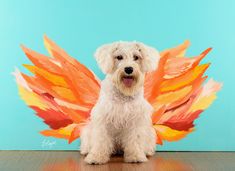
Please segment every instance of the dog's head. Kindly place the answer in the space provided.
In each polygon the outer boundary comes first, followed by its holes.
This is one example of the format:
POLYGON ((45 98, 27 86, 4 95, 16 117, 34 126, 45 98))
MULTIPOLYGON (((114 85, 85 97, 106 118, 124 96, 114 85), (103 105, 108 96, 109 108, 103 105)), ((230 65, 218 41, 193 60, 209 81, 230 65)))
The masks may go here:
POLYGON ((144 77, 145 73, 155 70, 157 67, 159 59, 160 59, 158 51, 153 48, 143 44, 139 42, 115 42, 113 43, 104 45, 97 49, 95 56, 98 64, 103 72, 111 77, 114 84, 119 91, 125 95, 128 96, 134 95, 144 84, 144 77))

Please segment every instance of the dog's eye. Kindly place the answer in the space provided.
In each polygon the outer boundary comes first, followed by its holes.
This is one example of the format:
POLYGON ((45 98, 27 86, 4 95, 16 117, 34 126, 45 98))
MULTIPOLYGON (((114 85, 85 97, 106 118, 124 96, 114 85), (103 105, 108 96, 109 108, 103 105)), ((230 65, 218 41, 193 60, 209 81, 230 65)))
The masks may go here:
POLYGON ((139 60, 139 56, 135 55, 133 57, 135 61, 138 60, 139 60))
POLYGON ((123 58, 123 56, 119 55, 120 56, 116 56, 117 61, 118 60, 122 60, 123 58))

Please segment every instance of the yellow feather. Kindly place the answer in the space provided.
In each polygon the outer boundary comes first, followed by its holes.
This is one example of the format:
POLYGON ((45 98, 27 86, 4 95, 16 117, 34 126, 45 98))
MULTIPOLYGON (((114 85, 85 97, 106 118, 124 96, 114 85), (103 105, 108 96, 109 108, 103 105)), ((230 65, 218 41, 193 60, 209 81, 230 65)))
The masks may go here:
POLYGON ((186 50, 182 50, 184 51, 180 52, 181 53, 175 56, 177 57, 184 57, 186 52, 186 50))
POLYGON ((59 129, 53 130, 44 130, 39 133, 43 134, 45 136, 50 136, 58 138, 70 139, 68 138, 70 137, 73 130, 76 126, 78 124, 71 124, 67 126, 59 129))
POLYGON ((191 83, 197 78, 208 68, 209 64, 204 64, 197 66, 191 71, 187 71, 189 72, 177 78, 171 80, 167 80, 163 81, 160 88, 161 90, 161 92, 168 91, 170 91, 175 90, 184 86, 191 83))
POLYGON ((62 77, 58 75, 53 74, 45 70, 35 66, 29 65, 25 65, 24 63, 24 67, 25 67, 30 71, 35 74, 37 74, 41 76, 55 85, 64 87, 68 87, 67 83, 66 82, 63 77, 62 77))
POLYGON ((19 85, 18 84, 19 93, 21 97, 26 103, 29 106, 35 106, 43 110, 45 110, 47 108, 46 104, 43 103, 43 102, 37 94, 33 92, 31 92, 27 90, 23 87, 19 85))
POLYGON ((195 102, 191 107, 189 111, 192 112, 199 110, 203 110, 209 107, 216 98, 216 94, 214 93, 208 96, 205 96, 198 99, 199 100, 195 102))
POLYGON ((154 127, 156 131, 158 136, 163 140, 172 141, 176 141, 183 138, 189 133, 193 131, 193 128, 192 128, 187 131, 180 131, 172 129, 170 127, 162 125, 155 125, 152 127, 154 127))
POLYGON ((76 100, 76 98, 71 90, 63 87, 53 86, 52 88, 57 94, 63 98, 66 98, 67 100, 74 101, 76 100))
POLYGON ((49 45, 48 39, 45 35, 44 37, 44 44, 49 53, 51 57, 53 56, 52 53, 50 43, 49 45))
POLYGON ((160 104, 158 103, 163 104, 167 104, 172 103, 184 97, 192 90, 192 86, 188 86, 186 87, 185 87, 176 91, 163 94, 158 96, 155 101, 154 101, 152 105, 154 106, 160 104))

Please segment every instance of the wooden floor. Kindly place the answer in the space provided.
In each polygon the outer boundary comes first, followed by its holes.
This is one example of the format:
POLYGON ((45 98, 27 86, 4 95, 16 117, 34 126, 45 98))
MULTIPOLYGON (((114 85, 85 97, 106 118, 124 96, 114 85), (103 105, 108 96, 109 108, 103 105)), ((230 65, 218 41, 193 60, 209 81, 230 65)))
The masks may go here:
POLYGON ((0 171, 15 171, 13 170, 22 171, 38 171, 36 170, 45 171, 71 171, 75 170, 88 171, 106 171, 110 170, 115 171, 125 170, 130 171, 190 171, 195 170, 210 171, 231 171, 235 171, 235 153, 229 152, 157 152, 154 157, 150 157, 148 162, 144 163, 136 164, 132 164, 124 163, 122 156, 118 156, 112 157, 110 162, 108 164, 100 165, 88 165, 84 163, 84 157, 79 155, 79 152, 71 151, 0 151, 0 171))

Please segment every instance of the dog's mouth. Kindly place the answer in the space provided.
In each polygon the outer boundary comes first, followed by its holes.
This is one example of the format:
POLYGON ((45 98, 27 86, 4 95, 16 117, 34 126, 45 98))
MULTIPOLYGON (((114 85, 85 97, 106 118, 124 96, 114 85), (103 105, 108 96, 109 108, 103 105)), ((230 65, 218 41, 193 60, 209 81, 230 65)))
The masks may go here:
POLYGON ((131 87, 133 84, 135 80, 136 79, 132 76, 123 76, 122 79, 123 84, 127 87, 131 87))

